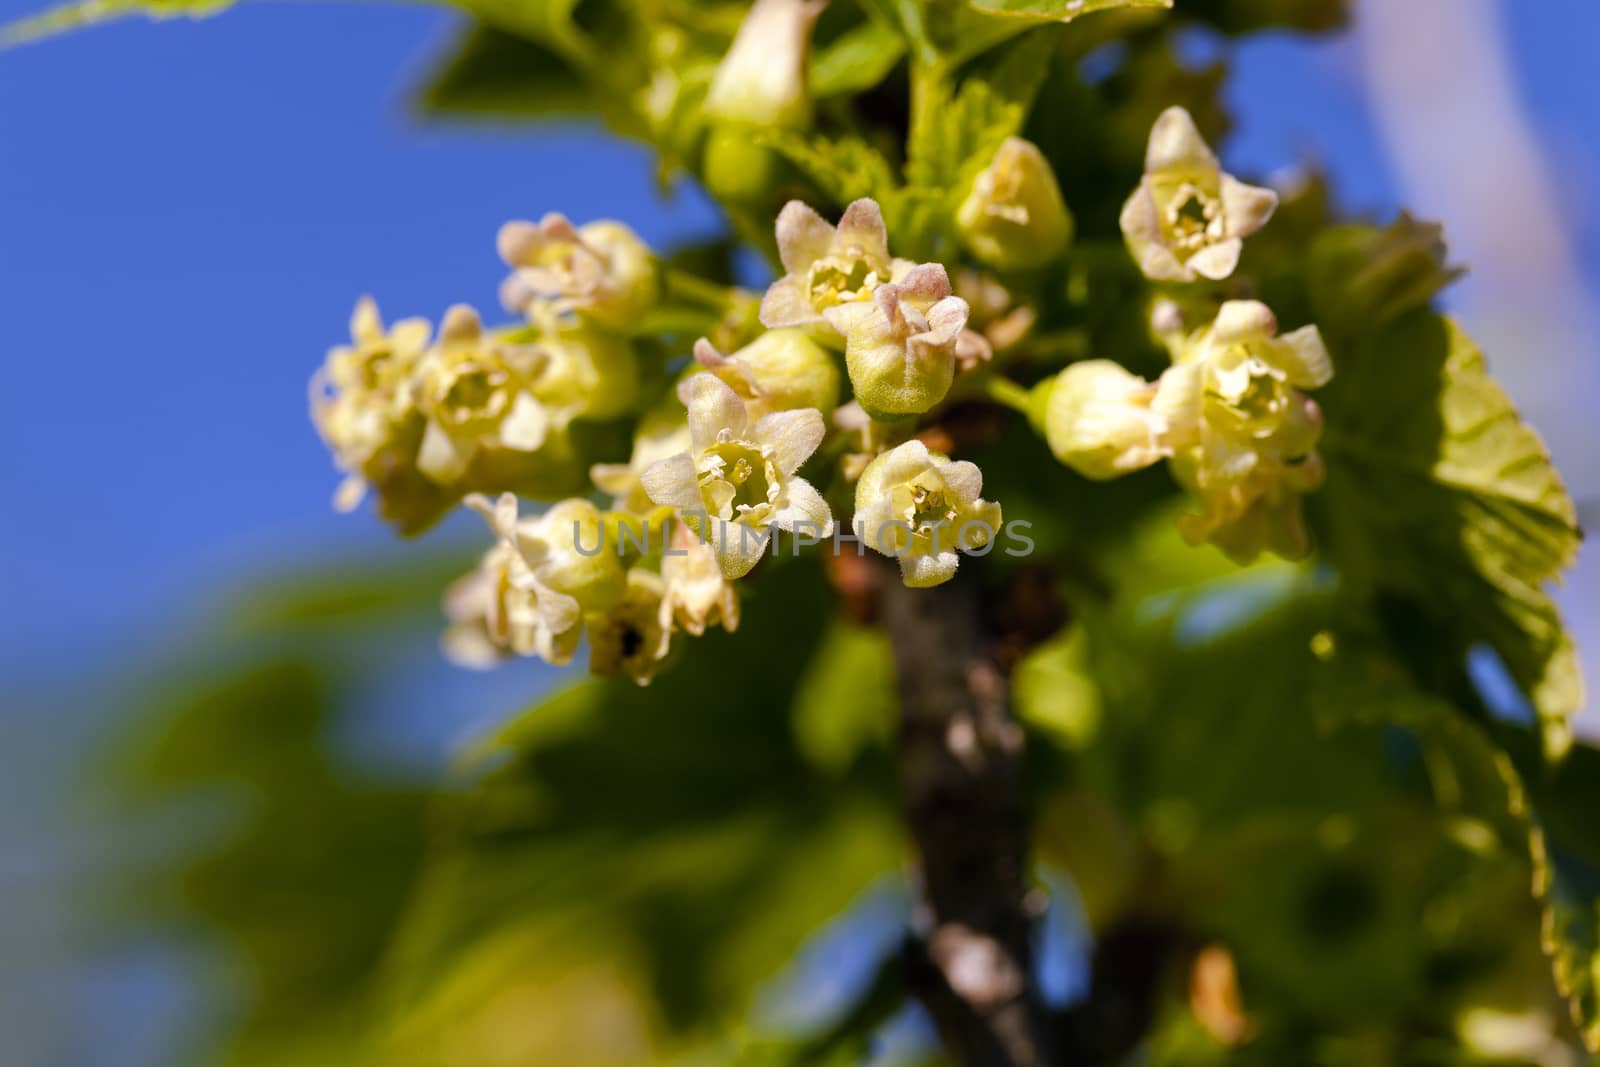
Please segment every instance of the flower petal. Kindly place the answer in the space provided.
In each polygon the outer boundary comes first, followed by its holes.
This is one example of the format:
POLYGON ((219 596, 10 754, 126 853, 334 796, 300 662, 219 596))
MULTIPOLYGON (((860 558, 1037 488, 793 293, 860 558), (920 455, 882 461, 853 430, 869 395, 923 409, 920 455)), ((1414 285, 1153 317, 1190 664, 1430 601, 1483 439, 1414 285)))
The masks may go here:
POLYGON ((793 275, 806 272, 815 261, 827 255, 835 237, 835 228, 814 210, 799 200, 790 200, 781 210, 776 222, 776 234, 780 259, 787 273, 793 275))
POLYGON ((848 206, 840 220, 833 242, 834 249, 841 251, 849 250, 860 254, 876 262, 887 262, 889 258, 886 227, 879 204, 870 199, 858 199, 848 206))
POLYGON ((801 282, 794 277, 786 276, 774 282, 764 294, 759 312, 759 320, 766 328, 775 329, 802 326, 817 322, 821 318, 813 307, 801 282))
POLYGON ((1187 262, 1187 268, 1194 273, 1211 280, 1222 280, 1231 276, 1236 269, 1242 253, 1243 243, 1240 237, 1231 237, 1203 249, 1193 255, 1187 262))
POLYGON ((1152 128, 1147 148, 1145 170, 1148 175, 1170 170, 1200 171, 1217 171, 1220 167, 1217 158, 1205 141, 1189 112, 1181 107, 1174 106, 1169 108, 1160 115, 1152 128))
POLYGON ((820 537, 832 536, 833 520, 831 510, 822 495, 806 479, 792 478, 785 483, 783 497, 771 520, 771 525, 783 530, 794 531, 804 526, 806 530, 820 537))
POLYGON ((743 577, 753 569, 767 548, 770 531, 756 531, 745 524, 713 519, 710 543, 717 557, 723 576, 730 581, 743 577))
POLYGON ((719 434, 724 430, 729 430, 735 439, 744 439, 748 421, 744 403, 730 387, 711 373, 698 373, 679 386, 679 396, 685 401, 691 437, 695 450, 702 450, 717 442, 719 434))
POLYGON ((898 558, 904 583, 909 588, 929 588, 942 584, 954 577, 959 565, 959 555, 954 551, 946 551, 935 554, 923 555, 903 555, 898 558))
POLYGON ((533 395, 525 391, 517 393, 511 410, 501 423, 499 437, 503 446, 514 451, 527 452, 537 451, 544 443, 548 433, 550 421, 545 408, 533 395))
POLYGON ((440 484, 450 484, 463 474, 477 450, 476 441, 457 441, 436 422, 430 420, 425 430, 416 461, 417 469, 428 478, 440 484))
POLYGON ((1292 385, 1301 388, 1316 388, 1327 384, 1333 377, 1332 361, 1319 330, 1315 325, 1310 325, 1282 336, 1273 347, 1273 353, 1292 385))
POLYGON ((1276 317, 1266 304, 1252 300, 1236 300, 1224 303, 1219 310, 1211 330, 1212 341, 1222 345, 1253 342, 1272 337, 1277 331, 1276 317))
POLYGON ((1257 232, 1270 220, 1279 203, 1279 195, 1272 189, 1248 185, 1225 173, 1222 178, 1221 191, 1225 236, 1242 238, 1257 232))
POLYGON ((981 494, 983 478, 980 468, 974 463, 967 461, 956 461, 937 468, 937 472, 944 481, 948 488, 962 505, 969 506, 975 503, 981 494))
POLYGON ((773 413, 765 416, 757 422, 750 433, 756 444, 773 449, 773 459, 782 475, 791 475, 813 454, 825 436, 826 428, 821 412, 812 407, 773 413))
POLYGON ((704 505, 699 489, 695 465, 691 453, 683 452, 654 463, 641 473, 640 482, 647 496, 656 504, 693 511, 703 509, 704 505))

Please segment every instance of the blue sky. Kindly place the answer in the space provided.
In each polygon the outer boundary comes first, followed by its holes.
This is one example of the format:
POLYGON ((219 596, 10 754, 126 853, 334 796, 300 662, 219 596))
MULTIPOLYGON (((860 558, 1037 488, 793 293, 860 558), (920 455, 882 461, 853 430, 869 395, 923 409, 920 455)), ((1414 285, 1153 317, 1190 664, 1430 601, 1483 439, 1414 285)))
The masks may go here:
MULTIPOLYGON (((407 91, 437 53, 453 18, 432 6, 245 4, 215 20, 124 23, 0 55, 0 307, 11 410, 0 425, 6 505, 0 512, 4 613, 0 613, 0 673, 39 676, 125 656, 166 618, 228 577, 317 552, 405 551, 368 515, 337 517, 327 505, 336 477, 304 414, 305 381, 329 344, 339 341, 354 297, 371 291, 390 315, 435 315, 459 299, 492 308, 500 269, 492 244, 500 221, 558 208, 577 218, 621 215, 653 242, 713 231, 715 212, 693 189, 659 201, 645 151, 577 129, 533 131, 420 125, 407 111, 407 91)), ((1330 163, 1348 203, 1389 213, 1399 202, 1346 45, 1261 37, 1242 51, 1233 91, 1242 123, 1227 153, 1236 166, 1262 173, 1313 155, 1330 163)), ((1600 128, 1586 51, 1600 29, 1600 4, 1564 0, 1524 7, 1510 26, 1526 97, 1576 193, 1595 175, 1600 128)), ((1586 262, 1600 267, 1595 214, 1584 214, 1586 262)), ((31 10, 32 0, 0 0, 0 17, 31 10)))

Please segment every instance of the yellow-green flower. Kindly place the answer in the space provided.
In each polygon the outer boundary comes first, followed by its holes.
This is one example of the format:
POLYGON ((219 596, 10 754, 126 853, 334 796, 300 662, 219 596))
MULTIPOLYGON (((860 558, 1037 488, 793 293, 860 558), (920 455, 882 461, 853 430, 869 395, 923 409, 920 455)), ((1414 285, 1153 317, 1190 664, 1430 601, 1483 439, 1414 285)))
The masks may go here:
POLYGON ((671 632, 662 622, 662 606, 665 586, 661 575, 636 567, 627 573, 625 590, 620 600, 606 611, 590 615, 587 622, 590 651, 590 673, 601 676, 629 675, 640 686, 649 685, 669 649, 671 632))
POLYGON ((1036 268, 1056 258, 1072 241, 1073 223, 1051 166, 1034 143, 1012 136, 1003 142, 991 164, 976 175, 970 190, 956 212, 956 221, 963 243, 983 262, 1002 269, 1036 268))
POLYGON ((829 331, 823 317, 826 310, 843 305, 870 302, 879 287, 904 276, 915 264, 889 256, 886 227, 878 203, 867 198, 850 203, 836 228, 801 201, 789 201, 779 214, 776 230, 779 255, 786 274, 770 286, 762 301, 759 320, 768 328, 806 327, 825 336, 829 331))
POLYGON ((1322 431, 1322 416, 1316 403, 1301 391, 1325 385, 1332 377, 1332 363, 1318 330, 1313 325, 1278 337, 1276 320, 1267 306, 1251 300, 1225 303, 1213 324, 1196 332, 1180 347, 1177 362, 1160 379, 1156 404, 1168 421, 1174 475, 1202 502, 1202 513, 1184 517, 1183 530, 1192 541, 1211 540, 1241 562, 1251 560, 1264 548, 1297 559, 1309 551, 1297 498, 1321 484, 1324 469, 1315 449, 1322 431))
POLYGON ((840 376, 834 357, 800 329, 769 330, 731 355, 724 356, 704 337, 695 344, 694 353, 698 364, 729 385, 745 402, 752 419, 777 411, 813 408, 826 412, 834 409, 839 404, 840 376))
POLYGON ((964 340, 977 339, 965 330, 969 309, 965 301, 952 295, 949 280, 942 265, 924 264, 909 271, 901 281, 876 287, 871 301, 837 305, 826 310, 826 319, 845 337, 847 370, 858 402, 874 418, 889 420, 927 412, 945 397, 954 379, 958 352, 964 340))
POLYGON ((519 520, 516 498, 506 493, 494 506, 478 494, 467 498, 467 505, 483 514, 498 539, 475 571, 452 584, 445 597, 445 609, 450 622, 442 641, 446 652, 458 664, 475 667, 491 666, 507 655, 536 656, 557 666, 569 662, 582 636, 582 607, 575 596, 552 587, 548 580, 560 561, 547 554, 541 519, 519 520))
POLYGON ((350 320, 351 344, 330 349, 325 363, 311 379, 310 408, 313 423, 333 453, 336 463, 348 474, 335 495, 335 505, 341 512, 354 509, 365 494, 366 482, 361 469, 395 440, 397 424, 411 412, 411 379, 426 350, 432 330, 423 318, 404 319, 386 331, 372 297, 361 297, 350 320))
POLYGON ((560 213, 549 213, 538 223, 518 220, 506 223, 498 233, 499 254, 512 271, 501 287, 501 300, 509 311, 532 315, 535 309, 546 308, 559 313, 574 312, 607 328, 627 333, 657 301, 660 292, 656 266, 650 250, 628 227, 618 222, 603 220, 576 227, 560 213))
POLYGON ((723 574, 715 553, 710 545, 701 541, 686 524, 675 523, 669 545, 661 560, 661 576, 666 586, 660 609, 660 625, 667 629, 675 627, 695 636, 703 634, 708 627, 720 625, 729 632, 737 631, 740 617, 740 605, 736 587, 723 574))
POLYGON ((1070 365, 1050 384, 1044 414, 1046 440, 1056 458, 1086 477, 1097 480, 1108 480, 1149 466, 1172 455, 1167 418, 1156 406, 1158 387, 1108 360, 1091 360, 1070 365))
POLYGON ((1271 189, 1250 186, 1225 173, 1185 108, 1172 107, 1159 116, 1150 134, 1143 181, 1125 205, 1120 223, 1129 250, 1147 277, 1157 281, 1192 282, 1201 277, 1218 281, 1231 276, 1238 265, 1244 238, 1262 228, 1276 209, 1279 197, 1271 189))
POLYGON ((822 414, 814 409, 775 412, 750 423, 744 403, 730 387, 708 372, 687 379, 682 388, 687 403, 691 449, 658 462, 645 471, 641 483, 656 504, 673 507, 712 545, 724 575, 733 580, 749 572, 757 563, 772 529, 802 530, 819 537, 832 532, 832 513, 818 491, 795 473, 826 435, 822 414))
POLYGON ((854 525, 857 536, 880 553, 897 557, 907 587, 931 587, 949 580, 958 570, 960 552, 977 550, 992 544, 1002 526, 1001 506, 981 499, 982 473, 976 465, 931 452, 921 440, 912 439, 877 457, 865 468, 857 484, 854 525))
POLYGON ((458 481, 483 449, 498 449, 521 453, 537 453, 577 415, 614 416, 632 406, 638 382, 634 358, 625 340, 578 325, 563 325, 532 343, 511 344, 485 334, 476 312, 462 304, 448 310, 437 343, 420 367, 415 389, 415 405, 427 421, 416 462, 423 475, 444 486, 458 481))

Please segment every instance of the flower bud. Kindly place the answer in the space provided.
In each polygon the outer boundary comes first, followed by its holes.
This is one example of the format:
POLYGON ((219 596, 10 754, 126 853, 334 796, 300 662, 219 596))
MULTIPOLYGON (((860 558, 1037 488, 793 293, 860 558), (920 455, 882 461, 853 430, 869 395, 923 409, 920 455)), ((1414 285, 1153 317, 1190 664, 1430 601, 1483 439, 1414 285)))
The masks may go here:
POLYGON ((530 391, 555 413, 559 424, 576 417, 611 418, 631 412, 638 399, 638 365, 632 345, 627 339, 582 323, 546 321, 544 332, 530 345, 540 358, 540 373, 530 381, 530 391))
POLYGON ((624 575, 617 546, 607 540, 603 518, 595 504, 584 498, 572 498, 553 505, 540 517, 535 530, 520 537, 517 544, 527 558, 537 561, 544 581, 550 588, 573 597, 588 611, 604 610, 616 604, 624 592, 624 575))
POLYGON ((721 355, 705 338, 695 343, 694 354, 699 364, 716 375, 744 399, 751 416, 755 418, 776 411, 812 408, 831 412, 839 403, 840 375, 833 356, 800 329, 780 329, 766 332, 730 356, 721 355))
POLYGON ((854 524, 856 536, 878 552, 898 558, 905 584, 916 589, 939 585, 953 577, 959 565, 959 552, 985 548, 997 537, 1002 521, 1000 505, 980 499, 983 477, 977 465, 931 452, 920 440, 912 439, 875 458, 863 471, 857 483, 854 524))
POLYGON ((871 417, 886 421, 927 412, 945 397, 954 379, 957 353, 968 318, 968 304, 953 295, 944 267, 927 263, 912 270, 901 282, 879 286, 871 302, 840 305, 827 310, 827 319, 846 339, 846 366, 858 402, 871 417))
POLYGON ((559 314, 573 312, 613 331, 630 332, 641 316, 655 305, 660 294, 654 256, 630 229, 617 221, 596 221, 577 228, 561 214, 549 213, 538 224, 516 220, 503 225, 498 236, 499 255, 513 270, 501 286, 501 299, 508 312, 531 315, 535 308, 546 307, 559 314))
POLYGON ((1120 223, 1130 253, 1148 278, 1159 281, 1192 282, 1200 278, 1219 280, 1232 276, 1240 258, 1244 239, 1267 223, 1277 206, 1278 198, 1273 190, 1246 185, 1225 172, 1186 110, 1175 106, 1162 113, 1151 131, 1143 180, 1124 207, 1120 223))
POLYGON ((760 126, 803 127, 810 122, 811 103, 807 81, 811 32, 828 0, 756 0, 745 18, 728 53, 717 68, 703 106, 705 114, 714 118, 760 126))
POLYGON ((979 260, 1001 269, 1036 268, 1056 258, 1070 243, 1074 224, 1050 165, 1034 143, 1012 136, 1004 141, 991 164, 977 175, 966 198, 957 210, 956 221, 962 241, 979 260))
POLYGON ((1092 360, 1071 365, 1061 372, 1049 390, 1044 419, 1047 442, 1056 458, 1088 478, 1105 481, 1149 466, 1173 454, 1167 439, 1167 420, 1154 409, 1157 387, 1109 360, 1092 360))

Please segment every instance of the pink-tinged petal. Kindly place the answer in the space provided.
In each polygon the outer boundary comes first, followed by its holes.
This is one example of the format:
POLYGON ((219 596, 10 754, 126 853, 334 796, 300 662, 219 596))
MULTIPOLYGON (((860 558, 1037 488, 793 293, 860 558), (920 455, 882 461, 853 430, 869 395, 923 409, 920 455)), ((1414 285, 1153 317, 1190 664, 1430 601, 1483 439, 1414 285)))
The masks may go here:
POLYGON ((751 437, 757 444, 772 450, 773 461, 784 476, 792 475, 815 451, 825 436, 826 429, 822 414, 816 409, 806 408, 773 413, 762 417, 751 430, 751 437))
POLYGON ((787 273, 791 275, 804 274, 817 260, 827 256, 835 236, 835 228, 810 207, 797 199, 785 204, 777 219, 776 234, 780 259, 787 273))
POLYGON ((763 326, 772 329, 806 326, 819 321, 820 317, 812 305, 803 285, 798 279, 786 276, 775 281, 764 294, 759 312, 759 318, 763 326))
POLYGON ((1187 265, 1190 270, 1202 277, 1212 280, 1222 280, 1231 276, 1236 269, 1242 253, 1243 243, 1241 238, 1233 237, 1209 246, 1194 254, 1188 261, 1187 265))
POLYGON ((448 485, 463 474, 477 450, 476 441, 457 441, 436 422, 430 421, 427 425, 419 450, 416 462, 418 470, 427 477, 439 484, 448 485))
POLYGON ((929 308, 926 314, 929 329, 917 338, 931 344, 941 346, 952 344, 964 330, 971 311, 966 301, 958 297, 945 297, 929 308))
POLYGON ((1160 115, 1152 128, 1147 149, 1145 168, 1147 175, 1170 170, 1200 171, 1215 171, 1220 168, 1217 158, 1205 141, 1189 112, 1181 107, 1170 107, 1160 115))
POLYGON ((908 588, 928 588, 940 585, 954 577, 959 565, 959 555, 954 551, 945 551, 937 554, 923 555, 901 555, 899 561, 904 583, 908 588))
POLYGON ((734 439, 745 439, 748 421, 744 404, 732 388, 709 372, 695 375, 680 385, 679 392, 687 407, 687 418, 694 450, 700 451, 717 442, 721 432, 727 430, 734 439))
POLYGON ((977 465, 968 461, 955 461, 938 468, 938 472, 951 492, 963 506, 973 505, 978 499, 982 490, 982 473, 977 465))
POLYGON ((1242 238, 1257 232, 1270 220, 1279 203, 1279 196, 1273 189, 1251 186, 1225 174, 1222 178, 1221 193, 1225 236, 1242 238))
POLYGON ((533 223, 525 220, 513 220, 502 225, 497 235, 497 248, 500 258, 509 266, 516 267, 533 263, 535 254, 544 243, 544 237, 539 227, 533 223))
POLYGON ((697 340, 693 348, 693 354, 696 361, 703 367, 713 370, 726 366, 729 362, 728 358, 718 351, 707 339, 703 337, 697 340))
POLYGON ((443 317, 438 335, 441 342, 467 341, 476 339, 482 335, 482 321, 475 309, 466 304, 456 304, 448 308, 443 317))
MULTIPOLYGON (((873 301, 859 301, 836 305, 825 309, 821 317, 839 334, 846 337, 855 329, 869 318, 883 311, 876 297, 873 301)), ((879 289, 879 293, 892 287, 886 286, 879 289)), ((888 298, 893 306, 894 301, 892 295, 888 298)))
POLYGON ((930 304, 951 296, 952 289, 945 266, 935 263, 919 264, 908 272, 903 279, 895 284, 901 299, 930 304))
POLYGON ((785 482, 782 502, 773 515, 770 524, 782 530, 804 532, 819 537, 831 536, 833 529, 833 520, 830 508, 819 492, 806 479, 794 478, 785 482))
POLYGON ((1319 330, 1314 324, 1282 336, 1274 347, 1274 354, 1292 385, 1301 388, 1318 388, 1328 383, 1333 377, 1332 361, 1319 330))
POLYGON ((1211 331, 1212 341, 1222 345, 1253 342, 1272 337, 1277 332, 1277 323, 1273 312, 1263 303, 1251 299, 1225 302, 1219 310, 1211 331))
POLYGON ((690 511, 700 510, 705 506, 698 485, 697 474, 692 456, 686 451, 659 461, 646 468, 640 475, 640 483, 646 494, 655 504, 690 511))
POLYGON ((565 215, 558 212, 549 212, 540 220, 539 229, 547 241, 563 243, 581 243, 581 238, 578 230, 565 215))
POLYGON ((498 295, 501 305, 506 311, 515 314, 525 314, 531 305, 540 298, 540 290, 529 279, 525 271, 516 271, 505 278, 499 286, 498 295))
POLYGON ((528 392, 522 391, 517 394, 510 411, 502 422, 499 431, 500 442, 505 447, 514 451, 527 452, 537 451, 545 442, 550 426, 550 420, 544 406, 528 392))
POLYGON ((887 262, 889 258, 886 225, 879 205, 871 199, 860 199, 851 203, 846 209, 838 225, 834 246, 838 250, 856 252, 877 263, 887 262))

